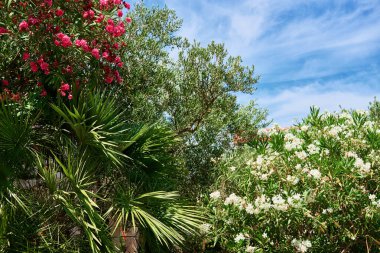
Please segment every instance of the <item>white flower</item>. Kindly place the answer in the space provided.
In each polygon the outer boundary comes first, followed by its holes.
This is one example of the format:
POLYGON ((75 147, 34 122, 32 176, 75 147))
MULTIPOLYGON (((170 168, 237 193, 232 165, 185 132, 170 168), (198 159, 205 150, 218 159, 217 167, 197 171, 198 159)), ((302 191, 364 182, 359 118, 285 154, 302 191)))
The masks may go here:
POLYGON ((232 166, 228 169, 231 169, 229 170, 233 172, 237 169, 236 168, 235 166, 232 166))
POLYGON ((297 251, 302 252, 302 253, 307 252, 307 251, 312 245, 310 241, 308 240, 299 240, 293 239, 292 241, 292 245, 295 247, 297 251))
POLYGON ((315 178, 315 179, 319 179, 321 178, 321 174, 319 170, 315 169, 313 169, 309 171, 309 175, 315 178))
POLYGON ((309 129, 309 126, 307 125, 303 125, 302 127, 301 125, 301 130, 305 132, 309 129))
POLYGON ((309 144, 311 145, 308 145, 307 150, 309 153, 310 154, 315 154, 319 153, 320 149, 319 147, 313 144, 309 144))
POLYGON ((205 234, 209 233, 210 230, 212 226, 210 225, 212 224, 205 223, 203 224, 201 224, 199 228, 200 228, 200 230, 201 234, 205 234))
POLYGON ((290 182, 294 185, 295 185, 299 182, 299 178, 294 176, 289 175, 288 174, 286 179, 289 183, 290 182))
POLYGON ((233 193, 231 194, 230 195, 230 196, 226 198, 224 204, 227 205, 233 204, 236 205, 240 205, 241 200, 242 199, 235 194, 233 193))
POLYGON ((301 151, 299 152, 295 152, 295 154, 298 158, 302 160, 306 159, 308 155, 307 154, 305 151, 301 151))
POLYGON ((245 251, 245 252, 250 253, 254 253, 257 249, 257 247, 249 246, 248 245, 245 251))
POLYGON ((268 238, 267 233, 264 232, 262 235, 263 238, 267 238, 267 236, 268 238))
POLYGON ((260 155, 259 155, 256 160, 256 164, 259 166, 261 166, 263 164, 264 160, 262 156, 260 155))
POLYGON ((221 195, 220 191, 215 191, 210 194, 210 198, 215 199, 219 199, 221 195))
POLYGON ((293 200, 294 199, 298 201, 301 200, 301 195, 297 193, 298 194, 294 194, 293 196, 293 200))
POLYGON ((365 163, 364 162, 361 158, 357 157, 355 161, 354 166, 358 169, 361 174, 367 174, 369 173, 371 168, 371 164, 369 162, 365 163))
POLYGON ((376 195, 372 194, 370 194, 369 197, 370 200, 375 200, 376 199, 376 195))
POLYGON ((328 132, 329 135, 334 137, 338 137, 338 135, 341 131, 342 133, 342 128, 339 126, 335 126, 331 128, 328 132))
POLYGON ((345 157, 349 157, 358 158, 358 156, 355 152, 349 151, 345 153, 345 157))
POLYGON ((248 214, 254 214, 254 208, 252 204, 248 204, 245 209, 248 214))
POLYGON ((241 241, 246 239, 244 235, 245 234, 239 233, 234 239, 235 242, 238 243, 241 241))

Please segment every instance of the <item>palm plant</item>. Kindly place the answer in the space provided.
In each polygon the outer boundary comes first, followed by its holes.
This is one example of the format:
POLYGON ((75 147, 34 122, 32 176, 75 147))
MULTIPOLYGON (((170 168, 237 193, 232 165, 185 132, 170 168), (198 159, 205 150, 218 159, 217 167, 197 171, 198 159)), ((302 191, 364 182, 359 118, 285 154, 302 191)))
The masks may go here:
POLYGON ((0 251, 15 252, 122 252, 132 245, 139 245, 139 251, 167 251, 173 245, 181 246, 186 235, 195 233, 202 222, 202 213, 187 205, 173 189, 170 173, 176 172, 172 152, 178 140, 172 132, 159 124, 149 125, 132 125, 127 122, 124 110, 118 107, 116 98, 107 95, 99 91, 83 92, 71 103, 60 102, 50 105, 50 113, 54 112, 58 116, 49 121, 46 111, 25 111, 22 107, 8 101, 3 102, 0 108, 0 171, 1 175, 0 202, 0 251), (125 239, 129 235, 135 236, 133 241, 125 239))

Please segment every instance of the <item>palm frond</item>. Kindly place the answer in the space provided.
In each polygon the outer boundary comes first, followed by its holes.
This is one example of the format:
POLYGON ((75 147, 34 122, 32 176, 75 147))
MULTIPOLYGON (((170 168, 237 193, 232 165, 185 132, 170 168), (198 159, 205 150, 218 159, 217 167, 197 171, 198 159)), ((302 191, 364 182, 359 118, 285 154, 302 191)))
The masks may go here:
POLYGON ((126 143, 122 147, 122 151, 135 163, 139 165, 147 171, 160 169, 166 165, 173 159, 172 153, 171 152, 174 146, 179 143, 180 139, 176 136, 174 132, 169 129, 157 124, 153 124, 151 125, 139 125, 131 126, 128 132, 125 136, 126 143))
POLYGON ((111 96, 107 96, 103 93, 96 92, 94 93, 87 93, 80 96, 76 105, 65 106, 64 104, 58 105, 51 104, 51 106, 63 119, 63 125, 67 124, 71 133, 76 139, 80 148, 85 149, 90 152, 93 158, 102 155, 107 159, 111 160, 115 165, 121 165, 122 161, 121 161, 125 156, 119 150, 119 146, 122 142, 122 134, 126 131, 125 127, 125 123, 122 118, 123 111, 118 107, 115 99, 111 96))
POLYGON ((33 115, 20 111, 19 106, 13 103, 5 101, 2 101, 0 105, 0 186, 6 183, 6 180, 9 175, 19 173, 18 176, 24 176, 33 172, 27 169, 31 168, 34 161, 34 151, 40 147, 41 141, 45 137, 34 128, 36 122, 38 118, 38 115, 33 115))
POLYGON ((202 217, 201 213, 196 211, 193 207, 188 207, 182 208, 179 204, 179 196, 178 192, 167 192, 161 191, 151 192, 135 196, 133 191, 130 189, 126 191, 119 188, 115 193, 112 206, 108 214, 113 213, 111 220, 113 220, 115 229, 122 226, 124 230, 138 227, 146 231, 146 233, 151 233, 156 240, 162 245, 168 247, 175 245, 181 245, 184 240, 184 233, 192 232, 196 232, 198 227, 202 222, 202 217), (168 215, 161 215, 165 213, 168 215))

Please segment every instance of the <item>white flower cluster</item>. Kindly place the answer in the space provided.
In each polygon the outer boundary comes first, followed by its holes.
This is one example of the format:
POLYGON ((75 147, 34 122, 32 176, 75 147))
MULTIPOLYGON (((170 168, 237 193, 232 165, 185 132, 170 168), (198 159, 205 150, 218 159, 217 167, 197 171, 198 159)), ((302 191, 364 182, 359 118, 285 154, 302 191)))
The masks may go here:
POLYGON ((328 209, 323 209, 322 212, 322 214, 332 213, 333 211, 333 209, 331 208, 326 208, 328 209))
POLYGON ((264 180, 268 180, 269 176, 273 174, 274 170, 270 168, 270 165, 277 156, 277 155, 275 152, 274 154, 267 156, 265 156, 259 155, 255 161, 250 161, 249 164, 254 168, 251 170, 251 174, 260 179, 266 181, 264 180))
POLYGON ((253 253, 257 251, 259 249, 256 247, 248 245, 246 248, 245 252, 249 253, 253 253))
POLYGON ((238 196, 234 193, 231 194, 225 199, 224 204, 227 205, 233 205, 241 207, 240 206, 242 201, 241 197, 238 196))
POLYGON ((310 144, 307 146, 307 150, 309 154, 313 155, 314 154, 318 154, 320 152, 320 148, 314 144, 312 144, 314 143, 310 144))
POLYGON ((298 170, 302 169, 302 172, 307 174, 308 177, 318 180, 321 179, 322 174, 321 173, 318 169, 311 169, 307 167, 302 168, 300 164, 297 164, 296 169, 298 170))
POLYGON ((239 233, 234 239, 235 242, 238 243, 241 241, 246 239, 245 235, 243 233, 239 233))
POLYGON ((380 208, 380 198, 376 200, 376 195, 372 194, 370 194, 369 197, 370 201, 371 199, 371 204, 379 208, 380 208))
POLYGON ((219 199, 221 195, 220 191, 215 191, 213 192, 209 195, 211 199, 215 199, 213 200, 219 199))
POLYGON ((303 201, 303 199, 302 199, 300 194, 296 193, 298 194, 294 194, 293 196, 289 196, 287 199, 288 204, 293 207, 300 207, 303 201))
POLYGON ((371 164, 369 162, 365 163, 361 158, 357 157, 355 160, 354 164, 355 168, 357 168, 358 169, 360 174, 363 175, 369 174, 371 170, 371 164))
POLYGON ((313 169, 308 172, 309 177, 313 177, 315 179, 320 179, 321 177, 321 172, 317 169, 313 169))
POLYGON ((308 131, 310 127, 307 125, 302 125, 300 128, 301 131, 306 132, 308 131))
POLYGON ((338 138, 339 136, 339 132, 340 134, 343 130, 341 126, 332 126, 327 132, 327 134, 333 137, 338 138))
POLYGON ((303 140, 299 138, 298 138, 291 133, 287 133, 284 138, 285 142, 285 149, 289 151, 296 149, 300 149, 303 143, 303 140))
POLYGON ((310 241, 308 240, 301 240, 293 239, 291 243, 295 247, 298 252, 304 253, 308 251, 308 249, 312 247, 312 245, 310 241))
POLYGON ((276 210, 282 211, 286 211, 291 207, 295 208, 300 207, 303 201, 300 194, 295 194, 291 196, 289 196, 286 200, 280 195, 276 195, 271 198, 266 197, 268 196, 262 195, 260 196, 255 199, 254 204, 250 204, 245 205, 245 211, 249 214, 258 214, 261 212, 266 212, 272 208, 276 210))
POLYGON ((295 154, 299 159, 303 160, 307 158, 308 156, 308 154, 304 151, 296 151, 295 154))
POLYGON ((287 181, 294 185, 295 185, 299 182, 299 178, 295 176, 289 175, 287 175, 286 180, 287 181))

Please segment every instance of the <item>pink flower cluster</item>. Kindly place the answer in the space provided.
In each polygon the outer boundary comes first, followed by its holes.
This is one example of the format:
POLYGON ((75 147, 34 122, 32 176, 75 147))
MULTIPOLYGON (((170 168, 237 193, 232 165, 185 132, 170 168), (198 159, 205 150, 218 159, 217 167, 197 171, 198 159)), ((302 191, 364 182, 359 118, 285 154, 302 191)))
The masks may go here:
POLYGON ((108 33, 115 37, 117 37, 122 36, 125 32, 125 27, 123 22, 119 22, 116 26, 112 19, 108 19, 106 28, 105 28, 108 33))
MULTIPOLYGON (((43 71, 45 75, 51 74, 50 73, 49 64, 42 58, 44 57, 40 57, 36 62, 30 62, 30 67, 32 72, 38 72, 39 68, 43 71)), ((28 55, 24 55, 26 59, 27 56, 28 55)))
POLYGON ((21 52, 18 56, 20 66, 13 72, 0 81, 0 101, 3 91, 7 90, 9 96, 20 93, 16 98, 21 97, 37 90, 40 96, 47 96, 49 91, 55 90, 62 96, 72 99, 70 84, 67 83, 81 82, 86 83, 92 76, 85 70, 89 67, 100 68, 102 73, 100 78, 104 78, 105 83, 122 83, 123 81, 118 70, 124 65, 119 55, 123 55, 126 45, 123 41, 127 23, 131 22, 131 18, 127 17, 123 18, 126 9, 130 9, 130 4, 122 0, 64 0, 60 1, 46 0, 11 2, 10 9, 15 15, 0 26, 0 39, 13 40, 20 45, 21 52), (45 79, 44 75, 52 75, 53 79, 66 80, 61 84, 54 82, 47 82, 42 85, 41 80, 45 79), (74 48, 73 44, 99 61, 95 64, 87 58, 83 58, 83 54, 74 48), (50 41, 56 48, 45 45, 50 41), (85 30, 82 25, 78 26, 80 22, 85 23, 85 30), (25 40, 25 36, 30 36, 31 40, 25 40), (23 84, 37 84, 37 87, 23 84), (81 14, 78 21, 78 10, 81 14))
POLYGON ((68 98, 70 100, 72 99, 72 95, 70 89, 70 85, 67 83, 63 83, 63 81, 59 89, 57 90, 60 92, 61 96, 65 97, 67 94, 66 92, 68 92, 68 98))
POLYGON ((85 52, 89 52, 90 50, 90 48, 86 40, 82 39, 78 39, 75 41, 75 45, 78 47, 81 47, 85 52))
POLYGON ((58 39, 54 40, 55 45, 57 46, 61 46, 65 48, 71 46, 72 46, 71 38, 69 36, 62 33, 59 33, 56 35, 58 39))

